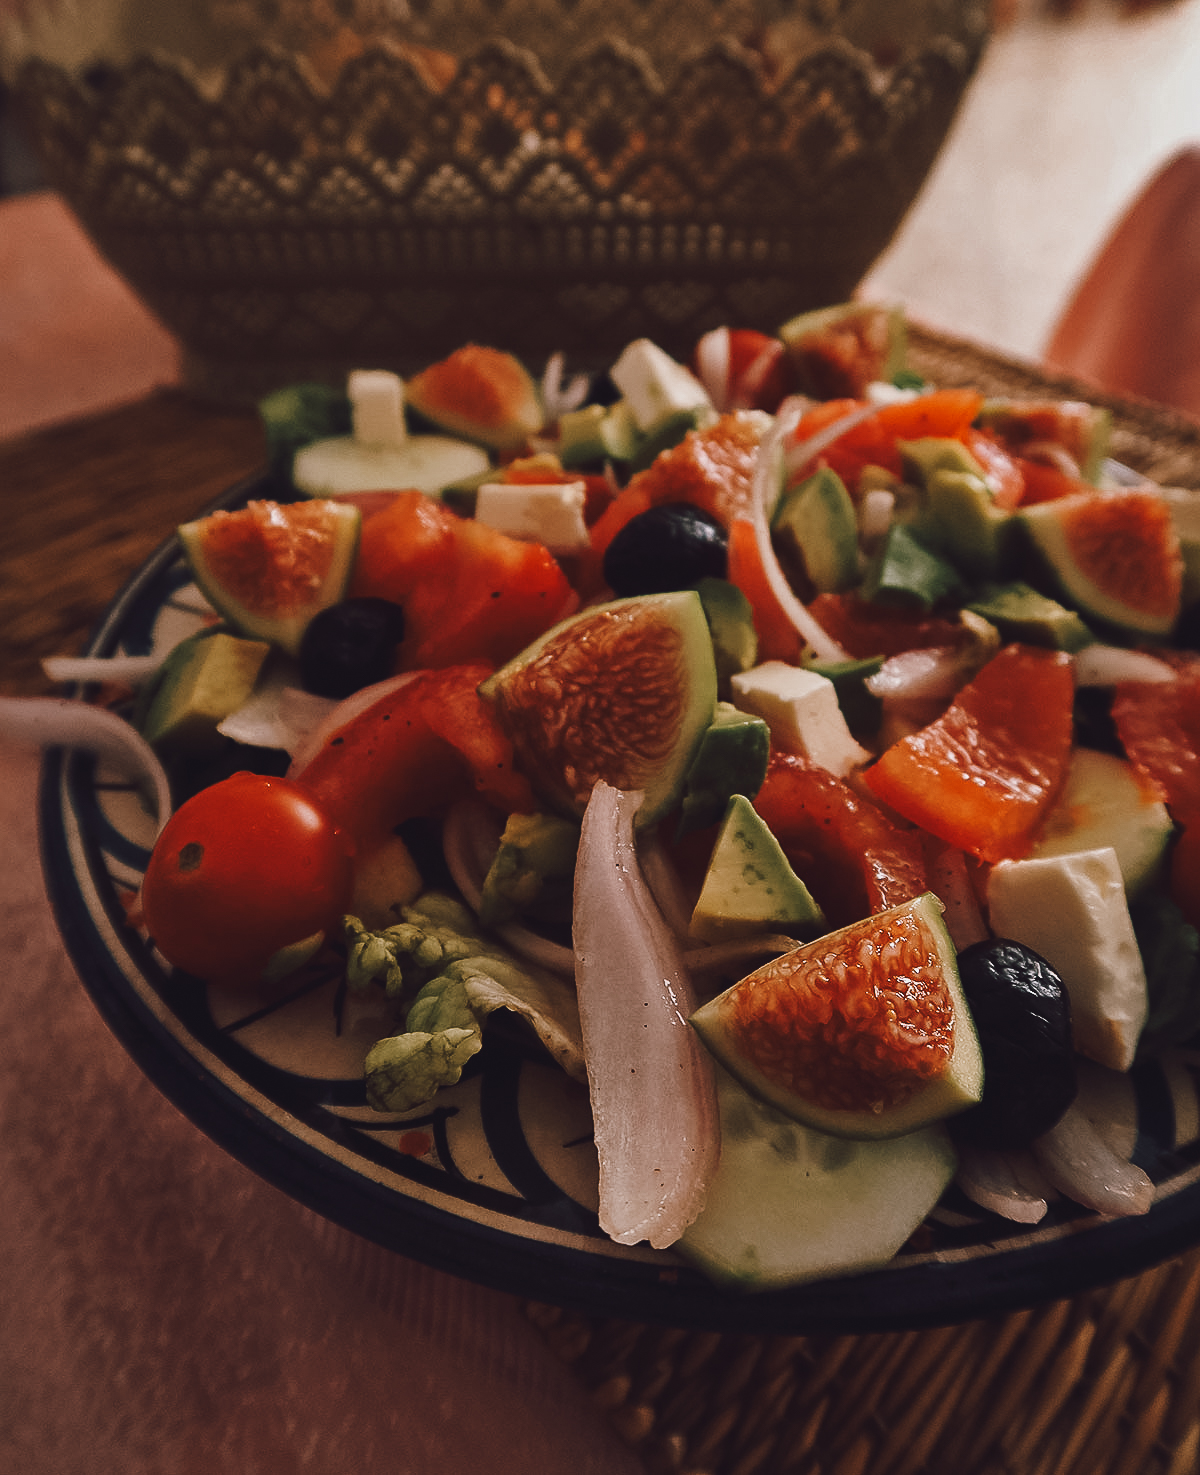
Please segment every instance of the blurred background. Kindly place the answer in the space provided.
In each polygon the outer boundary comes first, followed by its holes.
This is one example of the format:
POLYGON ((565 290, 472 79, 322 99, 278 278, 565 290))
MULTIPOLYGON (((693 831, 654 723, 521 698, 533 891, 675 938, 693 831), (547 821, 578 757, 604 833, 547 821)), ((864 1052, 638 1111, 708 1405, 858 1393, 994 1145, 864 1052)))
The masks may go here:
MULTIPOLYGON (((994 0, 995 33, 942 154, 904 224, 865 282, 866 292, 900 299, 915 313, 939 326, 1019 356, 1038 358, 1069 295, 1137 191, 1181 145, 1200 143, 1200 0, 994 0)), ((38 166, 14 124, 0 85, 0 196, 28 192, 41 184, 38 166)))

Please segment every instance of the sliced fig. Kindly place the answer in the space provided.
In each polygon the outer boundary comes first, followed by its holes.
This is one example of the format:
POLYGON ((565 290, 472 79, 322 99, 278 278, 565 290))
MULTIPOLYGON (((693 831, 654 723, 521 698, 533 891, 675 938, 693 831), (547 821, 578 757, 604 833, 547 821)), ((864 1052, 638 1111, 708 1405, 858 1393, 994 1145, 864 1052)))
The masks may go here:
POLYGON ((772 960, 696 1011, 691 1021, 714 1055, 750 1092, 793 1119, 836 1136, 862 1139, 900 1136, 973 1105, 983 1094, 983 1064, 975 1029, 960 986, 953 948, 938 899, 930 894, 848 926, 772 960))
POLYGON ((469 344, 406 381, 407 403, 439 428, 475 441, 500 452, 518 449, 543 426, 544 412, 535 383, 518 359, 502 350, 469 344))
POLYGON ((693 590, 619 600, 587 609, 555 627, 481 685, 480 694, 494 704, 500 724, 513 743, 520 766, 550 806, 581 816, 597 780, 615 788, 646 793, 637 821, 642 827, 669 810, 679 798, 698 746, 715 715, 717 687, 712 645, 701 599, 693 590))

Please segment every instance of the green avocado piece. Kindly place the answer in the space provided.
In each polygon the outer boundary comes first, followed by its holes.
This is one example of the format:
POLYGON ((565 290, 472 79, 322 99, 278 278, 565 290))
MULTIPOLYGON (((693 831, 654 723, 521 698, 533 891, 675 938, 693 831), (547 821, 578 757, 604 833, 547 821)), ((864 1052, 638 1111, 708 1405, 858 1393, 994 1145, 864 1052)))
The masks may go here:
POLYGON ((641 470, 651 465, 659 454, 679 444, 690 431, 703 427, 711 421, 711 412, 702 408, 693 408, 674 412, 638 439, 631 455, 626 457, 631 471, 641 470))
POLYGON ((873 603, 910 605, 927 611, 939 602, 960 592, 962 581, 956 565, 929 547, 904 523, 893 523, 880 546, 868 565, 860 589, 863 598, 873 603))
POLYGON ((1011 514, 997 507, 980 464, 960 441, 933 437, 900 443, 899 449, 907 478, 919 484, 924 493, 910 525, 914 534, 929 546, 947 555, 968 578, 996 579, 1010 557, 1011 514))
POLYGON ((1094 642, 1095 637, 1077 613, 1019 580, 1006 583, 985 585, 965 607, 995 625, 1004 641, 1014 641, 1073 653, 1094 642))
POLYGON ((737 586, 726 580, 708 576, 696 585, 711 636, 720 697, 727 697, 730 677, 753 667, 758 660, 758 640, 751 606, 746 596, 737 586))
POLYGON ((778 504, 772 524, 772 533, 802 565, 808 581, 817 593, 839 593, 855 586, 860 578, 857 519, 854 505, 841 477, 830 468, 823 468, 785 493, 778 504))
POLYGON ((637 452, 642 438, 628 401, 620 399, 608 407, 600 423, 599 436, 603 449, 602 453, 605 459, 621 463, 630 463, 637 452))
MULTIPOLYGON (((536 812, 531 814, 514 813, 509 815, 497 853, 483 882, 479 918, 484 926, 494 926, 534 909, 540 901, 544 909, 547 901, 546 892, 569 884, 573 875, 579 836, 579 824, 556 815, 536 812)), ((569 917, 569 895, 566 913, 569 917)))
POLYGON ((883 665, 883 655, 837 662, 813 661, 807 663, 807 668, 825 677, 833 683, 841 711, 851 732, 857 737, 877 733, 882 719, 883 707, 881 699, 873 695, 865 684, 868 678, 876 674, 883 665))
POLYGON ((236 710, 250 697, 270 647, 266 642, 242 639, 222 631, 202 632, 181 642, 167 658, 142 725, 143 734, 155 749, 174 758, 202 760, 218 752, 224 743, 216 725, 236 710))
POLYGON ((712 942, 736 939, 765 931, 820 928, 824 919, 820 908, 791 866, 774 835, 744 795, 734 794, 730 799, 689 928, 690 936, 712 942))
POLYGON ((558 421, 558 457, 564 468, 574 468, 602 462, 610 455, 602 434, 602 428, 607 412, 606 406, 594 403, 560 414, 558 421))
POLYGON ((678 836, 718 823, 726 812, 731 797, 736 794, 752 799, 757 793, 765 777, 770 751, 770 734, 766 721, 740 711, 729 702, 718 702, 713 723, 704 735, 687 775, 678 830, 678 836))

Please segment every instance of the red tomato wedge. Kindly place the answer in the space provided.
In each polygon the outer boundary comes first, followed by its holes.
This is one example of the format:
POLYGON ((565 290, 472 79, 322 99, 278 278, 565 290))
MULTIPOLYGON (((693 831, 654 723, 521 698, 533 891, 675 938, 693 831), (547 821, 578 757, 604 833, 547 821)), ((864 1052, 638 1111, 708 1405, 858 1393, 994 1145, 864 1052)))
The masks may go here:
POLYGON ((967 645, 974 637, 960 621, 936 616, 922 616, 903 609, 872 604, 852 592, 843 594, 820 594, 808 603, 809 613, 852 658, 867 659, 878 655, 889 656, 912 650, 967 645))
POLYGON ((803 652, 804 642, 782 604, 765 565, 755 523, 749 517, 735 517, 729 525, 727 578, 744 594, 750 605, 758 643, 759 661, 778 660, 798 663, 803 652))
POLYGON ((1025 492, 1025 482, 1020 465, 1014 456, 992 437, 974 428, 968 428, 960 437, 969 452, 981 466, 995 505, 1002 511, 1012 511, 1023 501, 1025 492))
POLYGON ((870 789, 899 814, 952 845, 991 863, 1027 854, 1037 828, 1064 781, 1072 747, 1074 686, 1071 659, 1066 653, 1013 645, 1003 648, 960 693, 942 718, 890 747, 864 775, 870 789))
POLYGON ((928 889, 923 843, 918 831, 903 829, 869 799, 861 796, 830 772, 795 754, 772 752, 765 780, 753 803, 776 836, 792 864, 817 899, 833 928, 914 899, 928 889))
POLYGON ((406 633, 400 652, 400 670, 442 668, 481 658, 501 665, 572 610, 576 599, 561 568, 543 544, 518 541, 473 520, 460 518, 433 498, 418 492, 403 492, 363 522, 357 562, 349 593, 353 596, 378 596, 400 604, 405 611, 406 633))
POLYGON ((1129 760, 1140 774, 1158 789, 1174 816, 1185 823, 1200 822, 1200 658, 1180 664, 1175 681, 1159 683, 1122 683, 1115 689, 1111 711, 1117 734, 1129 760))
MULTIPOLYGON (((963 438, 983 405, 983 396, 972 390, 943 389, 885 406, 850 430, 819 454, 814 463, 797 469, 797 478, 802 478, 824 463, 839 474, 853 493, 863 469, 868 465, 881 466, 900 476, 903 470, 898 442, 928 437, 963 438)), ((801 418, 794 435, 797 445, 862 406, 860 401, 845 399, 821 403, 801 418)))
POLYGON ((1024 488, 1021 500, 1023 505, 1034 505, 1084 493, 1096 493, 1096 487, 1078 477, 1051 464, 1023 457, 1014 457, 1016 464, 1022 476, 1024 488))
POLYGON ((1189 923, 1200 928, 1200 659, 1179 658, 1176 680, 1159 684, 1128 683, 1117 686, 1112 705, 1112 717, 1125 753, 1140 775, 1156 788, 1183 829, 1171 854, 1169 892, 1189 923))
POLYGON ((433 813, 474 788, 504 809, 528 811, 536 806, 527 782, 514 768, 512 747, 496 724, 491 707, 478 696, 477 687, 493 670, 490 664, 478 663, 437 671, 408 673, 346 699, 316 734, 312 753, 299 754, 289 775, 320 803, 329 816, 363 845, 383 837, 408 818, 433 813))

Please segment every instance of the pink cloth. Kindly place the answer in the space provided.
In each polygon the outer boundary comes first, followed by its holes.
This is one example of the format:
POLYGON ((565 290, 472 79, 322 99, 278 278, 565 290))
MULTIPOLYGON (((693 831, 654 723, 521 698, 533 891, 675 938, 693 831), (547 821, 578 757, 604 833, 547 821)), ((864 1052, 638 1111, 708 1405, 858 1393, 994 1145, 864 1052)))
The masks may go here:
POLYGON ((1200 418, 1200 146, 1180 150, 1150 179, 1120 219, 1075 290, 1051 334, 1044 354, 1047 363, 1092 381, 1110 391, 1147 398, 1200 418))
POLYGON ((302 1209, 228 1157, 169 1105, 111 1037, 74 974, 48 910, 37 861, 34 820, 35 756, 0 744, 0 927, 5 961, 0 1020, 0 1469, 22 1475, 428 1475, 533 1475, 634 1475, 641 1468, 523 1315, 516 1298, 478 1288, 373 1247, 302 1209))

